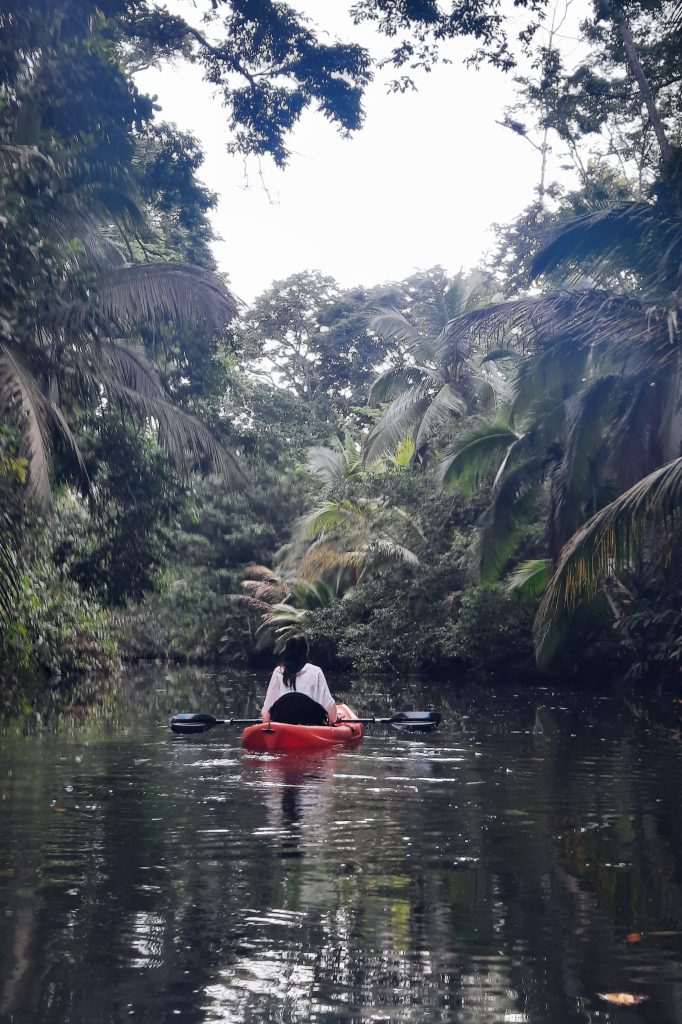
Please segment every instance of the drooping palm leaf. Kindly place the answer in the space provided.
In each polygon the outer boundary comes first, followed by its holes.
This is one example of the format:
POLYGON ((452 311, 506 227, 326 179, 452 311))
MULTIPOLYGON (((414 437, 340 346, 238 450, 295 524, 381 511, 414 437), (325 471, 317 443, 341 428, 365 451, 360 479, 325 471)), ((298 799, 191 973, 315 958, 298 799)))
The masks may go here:
POLYGON ((367 548, 369 554, 373 556, 373 560, 376 561, 378 555, 381 560, 389 562, 402 562, 409 565, 419 565, 419 556, 410 549, 393 541, 388 538, 379 536, 370 542, 367 548))
POLYGON ((485 583, 498 580, 508 560, 515 549, 537 500, 544 473, 544 460, 538 457, 530 459, 509 472, 495 489, 491 506, 481 518, 478 560, 480 580, 485 583))
POLYGON ((445 362, 456 355, 463 345, 477 345, 492 349, 509 348, 523 354, 546 350, 553 342, 563 338, 565 344, 586 345, 590 348, 600 344, 629 344, 644 335, 655 345, 669 345, 669 327, 666 311, 644 308, 639 299, 595 288, 582 288, 542 296, 495 304, 467 313, 451 322, 442 334, 440 358, 445 362))
POLYGON ((15 526, 9 512, 0 509, 0 628, 11 621, 16 612, 16 607, 21 585, 21 563, 17 552, 19 546, 15 526))
POLYGON ((338 484, 359 474, 362 470, 361 457, 361 449, 350 434, 346 434, 344 442, 338 437, 334 439, 331 447, 317 446, 310 448, 307 454, 306 467, 310 473, 320 478, 323 482, 327 490, 332 490, 338 484))
POLYGON ((524 598, 531 598, 536 597, 543 593, 547 586, 552 575, 552 562, 548 559, 533 559, 520 563, 514 571, 506 578, 506 585, 508 590, 515 593, 524 598))
POLYGON ((534 356, 527 356, 518 363, 511 385, 512 399, 509 412, 510 423, 514 424, 536 420, 539 412, 542 416, 549 409, 563 402, 579 389, 586 372, 586 366, 590 356, 589 348, 580 344, 572 335, 562 335, 553 339, 552 343, 534 356))
POLYGON ((438 392, 430 402, 423 415, 418 427, 415 439, 415 445, 418 450, 430 437, 439 426, 455 417, 462 417, 468 412, 466 400, 452 384, 446 383, 438 392))
POLYGON ((667 215, 653 203, 631 202, 585 214, 575 218, 555 229, 552 237, 540 250, 531 261, 531 275, 535 277, 563 266, 569 275, 584 277, 587 273, 597 280, 610 279, 617 270, 630 270, 639 275, 648 293, 670 294, 676 287, 678 270, 682 259, 682 221, 667 215))
POLYGON ((371 465, 384 454, 393 450, 407 436, 413 436, 431 403, 431 396, 422 386, 412 388, 397 397, 391 404, 381 419, 370 432, 364 447, 364 460, 366 464, 371 465))
POLYGON ((79 448, 62 412, 58 406, 44 396, 36 379, 15 353, 7 346, 0 346, 0 409, 22 436, 28 454, 29 468, 28 495, 40 505, 47 508, 51 501, 51 483, 50 479, 53 453, 56 447, 61 449, 82 491, 87 494, 89 487, 89 478, 79 448))
POLYGON ((203 268, 171 262, 160 262, 114 268, 97 277, 88 300, 73 301, 61 310, 58 317, 58 325, 65 331, 83 332, 103 327, 109 334, 113 325, 123 334, 140 325, 147 326, 168 321, 191 328, 201 325, 208 331, 220 329, 233 319, 237 311, 237 303, 219 276, 203 268))
POLYGON ((5 345, 0 350, 0 407, 19 432, 24 440, 29 460, 29 494, 45 507, 51 500, 50 476, 51 456, 51 445, 45 412, 46 402, 33 376, 16 355, 5 345))
POLYGON ((342 547, 335 537, 322 536, 309 545, 300 558, 299 567, 299 575, 305 579, 322 577, 327 578, 332 574, 335 578, 345 580, 348 587, 355 585, 368 564, 367 552, 361 549, 342 547))
POLYGON ((368 323, 369 329, 378 334, 386 341, 395 341, 409 349, 418 348, 421 338, 419 332, 399 311, 389 308, 378 308, 370 317, 368 323))
POLYGON ((519 435, 504 424, 494 423, 482 423, 456 440, 447 450, 439 468, 440 479, 444 486, 452 486, 469 495, 474 494, 485 479, 495 475, 510 446, 518 439, 519 435))
POLYGON ((394 367, 381 374, 373 383, 369 392, 368 405, 378 405, 393 400, 406 391, 415 387, 419 387, 424 381, 424 368, 420 366, 409 366, 405 367, 394 367))
POLYGON ((244 481, 244 476, 234 457, 206 425, 165 398, 148 393, 141 393, 123 385, 111 376, 101 381, 110 400, 133 416, 147 420, 157 431, 160 443, 174 460, 181 466, 193 461, 199 465, 206 459, 212 470, 231 485, 244 481))
POLYGON ((102 356, 111 367, 117 377, 124 386, 142 395, 157 397, 164 395, 164 390, 157 368, 147 356, 142 348, 119 341, 113 341, 102 347, 102 356))
POLYGON ((673 537, 678 528, 682 511, 682 458, 678 458, 651 473, 594 515, 575 533, 562 550, 556 569, 539 609, 535 628, 539 643, 550 623, 574 607, 580 598, 593 596, 604 581, 628 568, 633 568, 646 549, 648 558, 665 558, 665 541, 673 537), (655 547, 650 543, 654 537, 658 543, 655 547))
POLYGON ((592 504, 593 511, 599 480, 599 459, 605 450, 605 440, 612 417, 612 399, 620 379, 614 375, 606 375, 595 379, 586 384, 568 405, 566 426, 567 431, 562 459, 553 477, 554 516, 554 527, 556 535, 566 539, 584 519, 585 510, 592 504))
POLYGON ((362 514, 357 506, 348 501, 341 502, 329 501, 322 501, 311 512, 301 517, 298 522, 300 532, 308 538, 313 539, 336 528, 343 528, 355 527, 362 519, 362 514))

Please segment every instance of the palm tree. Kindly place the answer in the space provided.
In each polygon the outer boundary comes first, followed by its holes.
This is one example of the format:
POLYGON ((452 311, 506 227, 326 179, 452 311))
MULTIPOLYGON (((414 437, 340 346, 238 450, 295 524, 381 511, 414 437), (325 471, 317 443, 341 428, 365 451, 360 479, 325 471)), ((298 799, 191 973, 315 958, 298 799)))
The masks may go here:
POLYGON ((405 353, 404 364, 386 369, 373 383, 368 402, 376 406, 389 402, 388 408, 370 433, 365 446, 364 460, 371 465, 383 455, 394 450, 408 436, 413 439, 416 451, 420 450, 441 425, 475 410, 490 407, 495 399, 492 374, 472 364, 473 350, 469 344, 451 347, 443 359, 442 332, 452 317, 490 298, 490 290, 481 286, 488 280, 475 273, 466 278, 459 275, 444 294, 437 293, 431 307, 430 327, 434 333, 425 334, 396 309, 382 308, 370 319, 369 327, 387 341, 398 341, 405 353))
MULTIPOLYGON (((662 556, 666 540, 676 541, 680 503, 679 454, 682 447, 682 313, 678 272, 682 261, 682 226, 679 171, 666 164, 653 202, 621 204, 563 225, 534 259, 534 274, 567 267, 567 291, 498 305, 457 318, 443 333, 445 352, 480 339, 499 350, 499 343, 521 355, 508 422, 523 424, 516 439, 500 430, 496 450, 493 427, 477 463, 475 437, 467 449, 466 438, 458 440, 443 469, 444 479, 468 479, 490 468, 486 452, 497 458, 497 488, 510 472, 510 455, 523 441, 529 460, 541 458, 536 482, 545 488, 550 553, 557 567, 537 616, 538 649, 546 648, 551 625, 581 597, 589 597, 645 552, 648 559, 662 556), (592 274, 586 287, 585 272, 592 274)), ((524 500, 522 489, 512 499, 524 500)))
POLYGON ((276 651, 281 650, 289 637, 304 633, 309 623, 309 612, 328 607, 348 593, 348 581, 342 569, 325 579, 300 579, 287 573, 283 575, 266 566, 252 565, 243 570, 248 577, 241 582, 242 594, 232 595, 232 600, 256 611, 262 617, 256 632, 256 647, 260 649, 274 645, 276 651))
POLYGON ((237 313, 237 304, 219 275, 203 268, 165 261, 133 263, 122 254, 142 217, 123 172, 99 167, 97 177, 76 182, 59 178, 60 167, 34 147, 6 145, 0 148, 0 170, 12 168, 11 188, 23 190, 46 165, 62 185, 30 203, 31 238, 38 239, 34 250, 26 242, 27 226, 21 217, 9 223, 4 256, 18 263, 12 274, 18 279, 4 301, 8 304, 0 318, 0 414, 23 438, 29 465, 28 494, 42 505, 49 504, 52 459, 55 449, 61 449, 82 489, 88 490, 87 474, 77 443, 67 421, 73 405, 96 411, 106 404, 155 426, 162 444, 176 460, 205 459, 229 481, 239 477, 236 462, 206 426, 174 404, 142 342, 143 330, 160 337, 177 327, 207 335, 224 328, 237 313), (20 281, 21 260, 38 261, 38 271, 32 270, 20 281), (43 272, 40 259, 51 269, 43 272))
MULTIPOLYGON (((0 133, 0 205, 3 215, 3 236, 0 248, 0 417, 21 441, 21 455, 26 457, 24 496, 45 508, 50 502, 54 457, 57 452, 84 494, 89 491, 88 474, 70 422, 72 412, 97 416, 105 409, 116 409, 156 430, 159 439, 176 462, 216 470, 229 482, 242 478, 235 459, 202 421, 176 405, 154 364, 153 352, 179 329, 200 339, 220 331, 236 316, 237 304, 220 276, 207 269, 169 261, 139 262, 142 250, 137 243, 145 225, 127 169, 116 165, 91 164, 61 150, 58 142, 47 142, 45 152, 36 145, 16 145, 4 124, 0 133)), ((14 509, 0 509, 0 620, 11 617, 20 580, 20 516, 14 509)))
POLYGON ((346 432, 342 438, 338 437, 333 438, 330 446, 315 446, 308 450, 306 466, 309 472, 321 480, 326 492, 332 491, 335 487, 360 475, 362 470, 361 449, 350 432, 346 432))
POLYGON ((286 564, 295 567, 298 576, 304 579, 324 578, 339 573, 344 574, 349 586, 354 586, 364 574, 390 562, 401 561, 407 564, 417 564, 419 556, 402 542, 403 535, 411 533, 415 542, 422 538, 418 523, 403 510, 392 505, 385 499, 359 498, 355 500, 324 500, 298 520, 293 542, 286 552, 286 564))

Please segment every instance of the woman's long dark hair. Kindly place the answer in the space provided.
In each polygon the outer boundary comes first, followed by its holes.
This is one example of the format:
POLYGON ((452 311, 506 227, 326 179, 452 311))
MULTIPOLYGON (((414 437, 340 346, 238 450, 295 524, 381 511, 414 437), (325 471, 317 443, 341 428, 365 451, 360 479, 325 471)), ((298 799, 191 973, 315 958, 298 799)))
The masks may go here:
POLYGON ((296 675, 308 661, 309 653, 308 643, 305 637, 301 635, 288 638, 281 655, 280 662, 283 672, 283 680, 286 686, 294 690, 296 689, 296 675))

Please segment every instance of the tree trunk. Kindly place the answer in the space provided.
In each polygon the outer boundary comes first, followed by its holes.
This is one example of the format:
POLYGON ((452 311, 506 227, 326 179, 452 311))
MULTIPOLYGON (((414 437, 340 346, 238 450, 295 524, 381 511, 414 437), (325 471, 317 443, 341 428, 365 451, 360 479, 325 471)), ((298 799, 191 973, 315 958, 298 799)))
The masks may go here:
POLYGON ((599 0, 599 11, 602 16, 612 21, 616 27, 624 46, 628 66, 638 84, 642 99, 647 109, 648 115, 659 145, 662 161, 667 162, 671 157, 672 153, 662 120, 657 108, 654 95, 638 56, 637 51, 630 27, 622 14, 615 11, 608 0, 599 0))

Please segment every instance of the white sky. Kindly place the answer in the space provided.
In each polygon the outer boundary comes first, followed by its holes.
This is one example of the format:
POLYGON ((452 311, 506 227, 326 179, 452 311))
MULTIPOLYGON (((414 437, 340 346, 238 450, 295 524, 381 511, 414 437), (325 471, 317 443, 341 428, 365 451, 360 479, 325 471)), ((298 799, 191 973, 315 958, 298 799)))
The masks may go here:
MULTIPOLYGON (((451 47, 452 62, 418 78, 418 93, 387 95, 389 70, 366 91, 364 128, 346 140, 319 113, 307 111, 289 142, 292 156, 285 170, 278 170, 271 161, 244 160, 226 153, 226 115, 217 96, 202 81, 198 69, 179 64, 137 75, 138 87, 159 97, 160 117, 195 133, 207 155, 201 177, 221 197, 212 222, 221 239, 215 250, 220 268, 229 275, 234 292, 248 303, 274 281, 304 269, 317 269, 336 278, 342 286, 372 285, 405 277, 415 270, 441 264, 451 273, 473 266, 493 242, 490 225, 511 221, 532 199, 540 174, 540 156, 526 141, 495 123, 515 97, 512 77, 488 68, 476 71, 463 65, 469 46, 458 42, 451 47)), ((346 41, 356 41, 377 52, 377 41, 370 28, 352 28, 347 18, 348 0, 309 0, 294 5, 346 41)), ((557 152, 549 179, 559 174, 557 152)))

